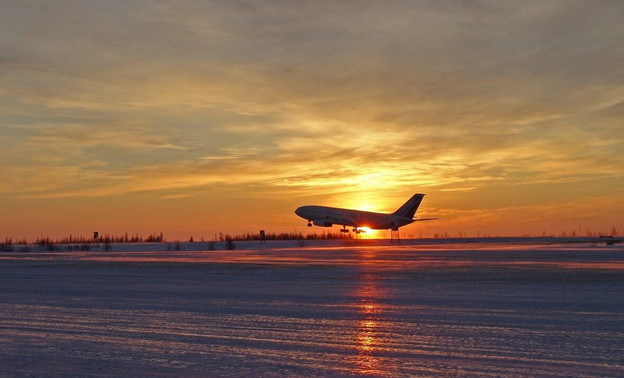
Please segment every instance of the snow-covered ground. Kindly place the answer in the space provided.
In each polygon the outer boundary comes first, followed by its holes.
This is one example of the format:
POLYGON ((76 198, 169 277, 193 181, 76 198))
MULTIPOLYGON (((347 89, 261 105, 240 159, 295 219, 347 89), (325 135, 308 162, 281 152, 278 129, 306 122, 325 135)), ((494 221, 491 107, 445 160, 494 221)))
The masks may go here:
POLYGON ((422 243, 407 241, 397 246, 384 241, 306 241, 302 248, 298 242, 236 242, 236 250, 209 250, 208 243, 182 243, 178 252, 174 243, 112 245, 112 251, 0 253, 0 376, 344 376, 355 375, 396 376, 623 376, 624 365, 624 246, 591 243, 535 244, 506 240, 486 243, 422 243))

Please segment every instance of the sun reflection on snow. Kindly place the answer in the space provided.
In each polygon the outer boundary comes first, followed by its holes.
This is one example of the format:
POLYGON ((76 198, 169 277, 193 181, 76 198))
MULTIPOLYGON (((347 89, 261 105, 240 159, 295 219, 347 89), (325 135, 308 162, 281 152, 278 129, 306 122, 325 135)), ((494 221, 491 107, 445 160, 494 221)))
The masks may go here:
POLYGON ((356 343, 357 354, 353 373, 360 375, 379 375, 383 373, 380 359, 378 355, 380 347, 380 343, 378 335, 379 329, 379 317, 382 312, 382 306, 379 301, 382 293, 376 285, 374 276, 368 274, 363 277, 360 285, 355 292, 355 296, 358 300, 357 306, 358 312, 361 318, 358 323, 356 343))

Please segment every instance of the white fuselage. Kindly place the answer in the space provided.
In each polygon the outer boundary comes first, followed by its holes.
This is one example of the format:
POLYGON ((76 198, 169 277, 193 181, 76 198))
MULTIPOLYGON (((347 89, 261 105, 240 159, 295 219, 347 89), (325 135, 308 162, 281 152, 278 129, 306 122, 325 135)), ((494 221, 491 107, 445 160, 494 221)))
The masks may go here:
POLYGON ((322 206, 302 206, 294 211, 299 216, 318 226, 327 227, 334 225, 350 226, 355 228, 364 227, 381 230, 384 229, 395 229, 411 223, 416 220, 391 214, 345 209, 322 206))

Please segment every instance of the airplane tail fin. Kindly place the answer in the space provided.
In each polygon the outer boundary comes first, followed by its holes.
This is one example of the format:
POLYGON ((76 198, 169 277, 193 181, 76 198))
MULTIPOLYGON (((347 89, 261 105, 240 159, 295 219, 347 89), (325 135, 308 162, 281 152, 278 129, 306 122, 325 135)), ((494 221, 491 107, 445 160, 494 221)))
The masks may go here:
POLYGON ((406 202, 398 209, 392 214, 411 219, 413 218, 425 194, 415 194, 406 202))

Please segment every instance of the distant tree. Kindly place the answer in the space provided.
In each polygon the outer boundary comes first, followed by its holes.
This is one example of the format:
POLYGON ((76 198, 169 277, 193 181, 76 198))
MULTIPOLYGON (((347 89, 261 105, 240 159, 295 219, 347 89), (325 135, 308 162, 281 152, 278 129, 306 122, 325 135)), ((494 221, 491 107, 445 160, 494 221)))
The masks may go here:
POLYGON ((151 234, 147 237, 146 242, 163 242, 164 240, 164 236, 162 232, 159 234, 151 234))

